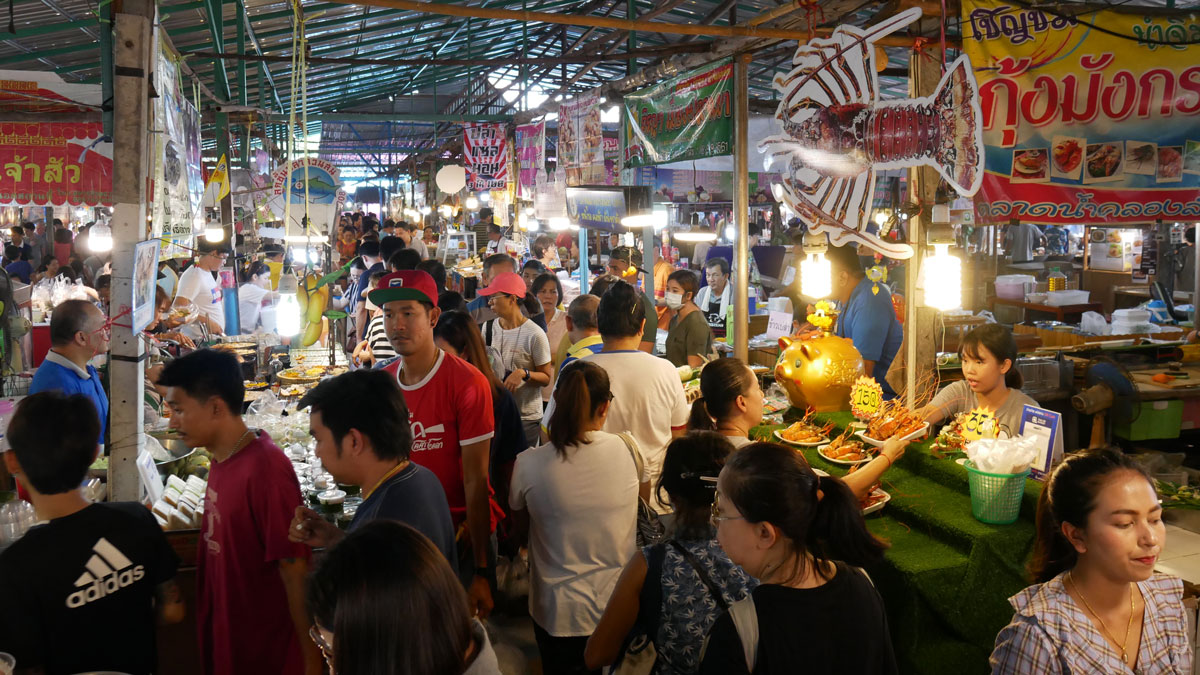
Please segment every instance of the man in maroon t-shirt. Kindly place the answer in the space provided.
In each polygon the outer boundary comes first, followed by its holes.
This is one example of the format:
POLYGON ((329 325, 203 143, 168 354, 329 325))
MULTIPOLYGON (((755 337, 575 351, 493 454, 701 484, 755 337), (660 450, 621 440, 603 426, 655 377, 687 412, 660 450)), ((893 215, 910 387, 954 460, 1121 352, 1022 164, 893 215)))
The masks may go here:
POLYGON ((439 317, 436 286, 431 276, 424 271, 410 270, 385 275, 367 298, 384 311, 384 329, 401 360, 384 368, 396 376, 408 407, 413 440, 410 460, 431 470, 442 483, 455 525, 467 524, 475 570, 467 591, 471 604, 481 618, 486 618, 493 605, 489 581, 495 572, 489 566, 490 537, 493 528, 491 490, 488 481, 490 442, 495 429, 490 386, 485 376, 468 362, 437 348, 432 334, 439 317))
POLYGON ((248 429, 241 418, 244 393, 240 368, 231 353, 200 349, 165 366, 158 381, 167 388, 166 401, 172 413, 170 425, 189 447, 205 447, 214 455, 206 491, 198 567, 197 632, 204 672, 209 675, 259 675, 266 673, 319 675, 323 659, 308 634, 311 625, 305 604, 305 580, 311 555, 308 547, 288 541, 287 530, 296 507, 303 502, 292 464, 266 433, 248 429))

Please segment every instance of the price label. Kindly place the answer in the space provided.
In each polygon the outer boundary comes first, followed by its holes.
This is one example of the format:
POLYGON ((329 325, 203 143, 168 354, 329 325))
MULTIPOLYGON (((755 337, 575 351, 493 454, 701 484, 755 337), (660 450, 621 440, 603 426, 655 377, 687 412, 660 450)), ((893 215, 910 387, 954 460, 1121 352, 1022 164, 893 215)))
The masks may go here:
POLYGON ((987 438, 999 438, 999 426, 995 418, 993 411, 982 408, 976 408, 967 413, 962 425, 962 436, 967 442, 987 438))
POLYGON ((773 340, 790 335, 792 328, 792 313, 785 311, 769 311, 766 337, 773 340))
POLYGON ((882 405, 883 395, 881 385, 872 378, 861 375, 852 386, 850 399, 852 415, 860 419, 869 419, 877 413, 882 405))

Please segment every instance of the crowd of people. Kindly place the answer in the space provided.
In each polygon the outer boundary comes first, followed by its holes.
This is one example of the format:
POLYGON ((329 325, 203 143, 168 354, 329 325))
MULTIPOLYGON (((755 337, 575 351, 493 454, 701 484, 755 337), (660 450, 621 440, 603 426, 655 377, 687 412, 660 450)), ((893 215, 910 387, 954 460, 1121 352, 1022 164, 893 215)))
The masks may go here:
MULTIPOLYGON (((5 463, 46 522, 0 554, 0 650, 15 655, 19 672, 156 671, 155 625, 193 614, 205 673, 497 674, 501 668, 485 622, 496 606, 498 557, 529 560, 528 606, 544 673, 599 673, 606 666, 655 659, 655 673, 860 673, 898 672, 884 601, 869 575, 888 547, 866 529, 859 501, 905 451, 906 442, 891 439, 873 460, 845 478, 815 470, 794 449, 754 438, 763 416, 763 389, 745 362, 725 357, 702 365, 699 398, 689 404, 673 361, 652 355, 659 318, 654 301, 637 287, 638 259, 615 248, 605 276, 567 303, 545 247, 523 265, 503 251, 484 258, 481 290, 471 302, 446 287, 445 269, 418 247, 415 228, 396 223, 380 238, 369 218, 342 228, 337 249, 356 274, 347 280, 345 306, 358 315, 352 345, 362 367, 321 382, 301 399, 318 459, 339 484, 358 486, 364 499, 344 532, 307 507, 291 462, 268 433, 246 426, 242 372, 233 354, 201 348, 169 361, 152 376, 173 429, 186 444, 212 452, 199 550, 195 607, 186 607, 176 577, 178 560, 147 510, 136 504, 90 504, 76 490, 103 442, 108 403, 89 358, 106 350, 108 319, 86 300, 57 307, 50 324, 55 344, 39 389, 19 403, 7 431, 5 463)), ((1056 469, 1041 497, 1031 586, 1012 598, 1014 620, 998 634, 991 661, 994 672, 1190 672, 1192 657, 1179 580, 1153 571, 1166 536, 1150 476, 1118 451, 1098 450, 1071 456, 1056 469)), ((688 365, 701 365, 713 336, 709 310, 727 304, 727 269, 716 263, 704 290, 693 276, 670 274, 663 298, 674 315, 668 349, 688 365)), ((1009 342, 991 328, 963 341, 968 388, 934 400, 924 415, 942 420, 965 398, 1004 407, 1020 404, 1009 342)), ((210 281, 227 254, 205 247, 158 306, 163 332, 201 322, 210 331, 224 328, 203 306, 219 302, 210 281), (202 316, 192 324, 172 327, 170 307, 187 304, 202 316)), ((882 345, 863 358, 883 370, 890 336, 866 317, 875 311, 861 274, 835 254, 835 292, 860 315, 846 330, 882 345)), ((269 267, 251 266, 246 281, 268 294, 269 267)))

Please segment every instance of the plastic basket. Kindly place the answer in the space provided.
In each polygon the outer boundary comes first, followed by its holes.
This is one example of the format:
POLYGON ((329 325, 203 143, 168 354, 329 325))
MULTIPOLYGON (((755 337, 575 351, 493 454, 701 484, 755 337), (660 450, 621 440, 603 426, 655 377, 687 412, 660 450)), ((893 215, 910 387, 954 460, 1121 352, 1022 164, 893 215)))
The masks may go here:
POLYGON ((968 460, 964 465, 968 472, 972 509, 972 515, 981 522, 992 524, 1010 524, 1016 521, 1019 515, 1026 477, 1030 470, 1015 474, 1001 474, 985 472, 977 469, 968 460))

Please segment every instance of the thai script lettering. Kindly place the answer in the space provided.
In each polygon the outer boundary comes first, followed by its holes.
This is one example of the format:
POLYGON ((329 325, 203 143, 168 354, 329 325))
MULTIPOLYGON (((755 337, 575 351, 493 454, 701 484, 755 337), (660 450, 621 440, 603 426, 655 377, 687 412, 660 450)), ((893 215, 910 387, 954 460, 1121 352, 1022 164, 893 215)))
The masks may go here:
POLYGON ((1148 199, 1149 194, 1138 194, 1136 199, 1118 196, 1110 201, 1095 201, 1095 193, 1081 191, 1074 194, 1076 202, 1047 201, 999 200, 995 201, 977 200, 976 205, 979 222, 995 222, 1006 221, 1012 218, 1059 222, 1133 222, 1162 218, 1200 218, 1200 191, 1181 191, 1173 196, 1160 199, 1148 199))
POLYGON ((1162 67, 1149 67, 1137 73, 1125 69, 1105 70, 1117 57, 1112 53, 1079 56, 1080 73, 1072 72, 1065 75, 1042 74, 1030 77, 1024 69, 1028 64, 1003 61, 997 73, 1001 75, 983 84, 980 88, 984 127, 988 131, 1002 130, 1001 146, 1010 147, 1016 142, 1016 128, 1025 124, 1040 128, 1052 124, 1074 125, 1091 123, 1101 116, 1109 120, 1118 121, 1131 117, 1148 118, 1152 116, 1194 115, 1200 112, 1200 64, 1177 71, 1162 67))
POLYGON ((1191 21, 1176 17, 1167 18, 1165 25, 1160 18, 1142 17, 1142 25, 1134 24, 1131 31, 1138 40, 1138 45, 1154 51, 1160 48, 1168 48, 1180 51, 1186 50, 1193 43, 1200 41, 1200 25, 1191 21))
POLYGON ((971 37, 978 41, 1006 38, 1013 44, 1022 44, 1033 40, 1035 34, 1076 25, 1078 21, 1074 18, 1049 15, 1041 11, 1006 5, 1002 5, 993 9, 977 8, 970 13, 970 20, 973 29, 971 37))
POLYGON ((696 98, 684 107, 662 113, 653 113, 648 105, 641 108, 638 121, 638 125, 646 136, 653 139, 664 133, 675 132, 699 120, 712 119, 732 116, 731 91, 722 91, 712 96, 696 98))

